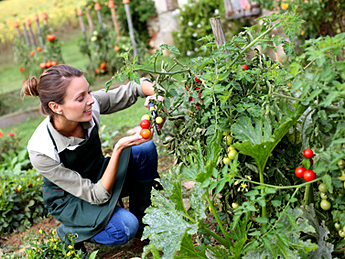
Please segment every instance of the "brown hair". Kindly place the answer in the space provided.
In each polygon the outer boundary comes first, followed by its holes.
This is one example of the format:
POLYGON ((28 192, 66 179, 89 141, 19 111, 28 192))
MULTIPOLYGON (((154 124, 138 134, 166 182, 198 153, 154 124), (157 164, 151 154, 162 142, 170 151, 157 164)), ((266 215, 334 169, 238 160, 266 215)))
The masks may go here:
POLYGON ((39 96, 40 100, 40 106, 41 112, 45 115, 52 115, 54 114, 48 106, 49 102, 55 102, 58 104, 63 104, 66 91, 67 87, 70 83, 73 78, 82 76, 83 72, 73 67, 66 65, 62 64, 51 67, 43 72, 40 76, 38 81, 34 76, 28 79, 24 84, 21 92, 28 96, 39 96))

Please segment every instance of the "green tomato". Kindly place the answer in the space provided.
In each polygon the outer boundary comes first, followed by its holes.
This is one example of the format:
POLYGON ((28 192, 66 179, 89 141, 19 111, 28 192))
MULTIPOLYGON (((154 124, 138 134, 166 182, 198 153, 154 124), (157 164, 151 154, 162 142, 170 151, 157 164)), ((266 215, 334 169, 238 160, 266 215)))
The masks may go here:
POLYGON ((342 159, 340 159, 337 163, 338 167, 340 170, 345 168, 345 161, 342 159))
POLYGON ((331 203, 327 200, 322 200, 320 203, 320 207, 324 210, 326 211, 330 209, 331 207, 331 203))
POLYGON ((321 183, 318 188, 321 193, 326 193, 327 192, 327 188, 325 184, 323 183, 321 183))
POLYGON ((232 146, 229 146, 227 150, 227 152, 231 152, 229 151, 234 150, 236 149, 232 146))
POLYGON ((228 152, 228 156, 231 161, 234 160, 238 152, 234 149, 232 150, 230 150, 229 154, 228 152))
POLYGON ((223 159, 223 163, 226 165, 229 165, 231 161, 230 160, 228 157, 224 157, 223 159))
POLYGON ((341 226, 340 223, 336 222, 334 225, 335 229, 338 230, 342 227, 341 226))
POLYGON ((326 194, 325 193, 321 193, 320 196, 322 200, 326 200, 328 198, 326 194))
POLYGON ((141 119, 141 121, 145 119, 146 119, 150 121, 151 119, 151 115, 148 114, 144 114, 141 119))
POLYGON ((232 208, 235 209, 239 207, 239 204, 237 203, 232 203, 232 208))
POLYGON ((340 237, 345 237, 345 232, 343 230, 339 230, 339 232, 338 232, 340 237))

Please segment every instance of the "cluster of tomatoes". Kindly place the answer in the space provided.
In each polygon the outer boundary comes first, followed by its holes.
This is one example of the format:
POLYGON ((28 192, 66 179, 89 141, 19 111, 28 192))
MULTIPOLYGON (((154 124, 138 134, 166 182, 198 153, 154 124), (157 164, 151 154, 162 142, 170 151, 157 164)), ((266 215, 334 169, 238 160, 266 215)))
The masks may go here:
POLYGON ((226 155, 223 159, 223 163, 226 165, 227 165, 232 161, 233 161, 238 153, 236 149, 232 146, 233 138, 232 136, 226 133, 224 133, 224 137, 223 139, 224 143, 228 146, 227 151, 227 157, 226 155))
POLYGON ((58 61, 54 61, 50 60, 49 61, 40 63, 40 66, 42 69, 49 68, 58 64, 58 61))
MULTIPOLYGON (((140 124, 141 129, 140 131, 140 135, 145 139, 146 139, 150 138, 151 134, 150 128, 151 126, 151 115, 147 114, 146 114, 142 116, 140 124)), ((154 122, 157 124, 162 124, 163 122, 163 118, 159 116, 157 117, 156 117, 154 122)))
POLYGON ((331 207, 331 203, 326 199, 328 198, 327 195, 327 188, 325 184, 323 183, 321 183, 318 188, 320 192, 321 202, 320 201, 320 206, 322 209, 326 211, 330 209, 331 207))
MULTIPOLYGON (((307 170, 303 164, 302 166, 298 166, 295 170, 295 174, 298 178, 302 178, 307 182, 314 180, 316 177, 316 175, 314 171, 310 169, 307 170)), ((313 155, 313 151, 311 149, 307 148, 308 149, 305 149, 303 154, 306 159, 309 159, 311 166, 313 165, 313 161, 312 159, 313 155)))
POLYGON ((100 68, 95 69, 95 73, 98 74, 101 70, 101 72, 105 72, 107 69, 106 65, 107 67, 107 62, 103 62, 100 64, 100 68))

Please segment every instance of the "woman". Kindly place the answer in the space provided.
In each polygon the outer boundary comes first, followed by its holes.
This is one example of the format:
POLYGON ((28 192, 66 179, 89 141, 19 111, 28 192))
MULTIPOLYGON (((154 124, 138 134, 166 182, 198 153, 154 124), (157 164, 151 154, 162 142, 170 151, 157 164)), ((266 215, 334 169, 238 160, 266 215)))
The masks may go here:
POLYGON ((138 134, 122 138, 116 143, 111 156, 107 158, 103 156, 98 132, 100 124, 100 114, 109 114, 126 108, 135 103, 138 97, 147 97, 145 106, 150 98, 154 98, 154 91, 151 82, 141 78, 140 86, 134 81, 110 91, 101 90, 91 93, 88 83, 80 70, 66 65, 56 65, 44 71, 38 80, 33 76, 26 82, 22 89, 25 95, 34 96, 39 96, 41 112, 48 116, 36 129, 27 146, 31 163, 37 171, 43 175, 43 185, 42 190, 44 203, 50 213, 54 218, 62 223, 57 230, 61 240, 69 241, 65 238, 70 234, 74 234, 76 238, 75 242, 80 245, 84 241, 92 241, 102 244, 115 245, 124 244, 136 235, 141 236, 143 228, 142 218, 145 210, 150 204, 150 191, 157 181, 153 180, 158 177, 157 168, 157 154, 155 146, 152 141, 153 129, 150 139, 144 139, 138 134), (117 205, 118 199, 129 195, 130 212, 117 205))

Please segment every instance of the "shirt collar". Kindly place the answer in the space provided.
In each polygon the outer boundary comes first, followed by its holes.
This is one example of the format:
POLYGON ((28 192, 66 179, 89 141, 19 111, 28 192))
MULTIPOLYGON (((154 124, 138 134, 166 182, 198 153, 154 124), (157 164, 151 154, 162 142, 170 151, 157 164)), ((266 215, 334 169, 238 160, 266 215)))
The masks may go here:
MULTIPOLYGON (((50 132, 52 137, 55 142, 58 153, 59 153, 66 149, 66 148, 71 149, 75 149, 78 145, 84 141, 86 140, 81 138, 75 137, 68 137, 64 136, 57 131, 53 126, 51 122, 51 117, 48 122, 48 128, 50 132)), ((95 123, 93 119, 91 121, 87 122, 83 122, 81 123, 82 127, 86 130, 87 134, 85 135, 87 140, 89 136, 92 129, 95 125, 95 123)))

